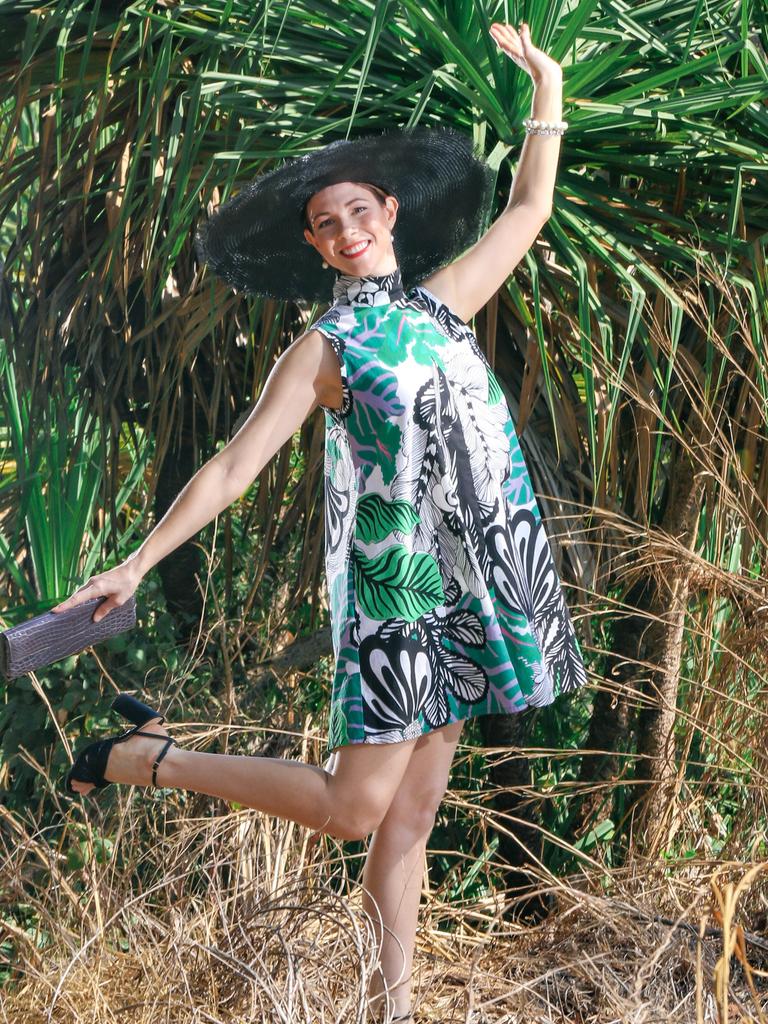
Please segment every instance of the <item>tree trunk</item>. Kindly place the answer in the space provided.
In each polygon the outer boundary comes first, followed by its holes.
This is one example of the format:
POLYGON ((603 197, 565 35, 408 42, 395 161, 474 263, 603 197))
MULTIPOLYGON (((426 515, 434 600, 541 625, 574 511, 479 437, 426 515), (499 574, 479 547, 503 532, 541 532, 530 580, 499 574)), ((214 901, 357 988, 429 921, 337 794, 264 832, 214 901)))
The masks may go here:
MULTIPOLYGON (((173 618, 178 642, 189 644, 197 634, 203 611, 203 600, 198 581, 202 572, 202 558, 197 542, 199 531, 158 562, 157 567, 168 611, 173 618)), ((155 522, 159 522, 171 506, 180 492, 197 470, 195 450, 194 424, 197 420, 191 407, 195 399, 187 382, 184 378, 181 383, 181 394, 177 415, 183 417, 179 443, 170 442, 159 468, 154 501, 155 522)))
MULTIPOLYGON (((651 610, 652 618, 646 634, 645 655, 651 670, 642 687, 647 703, 638 716, 638 750, 636 799, 643 801, 637 833, 638 843, 645 853, 653 854, 665 843, 673 819, 677 784, 677 769, 675 753, 675 728, 680 667, 689 594, 687 566, 673 561, 665 576, 657 578, 651 610)), ((687 454, 682 452, 672 477, 671 493, 663 523, 663 530, 689 551, 695 544, 702 485, 687 454)))
POLYGON ((629 710, 625 695, 621 690, 633 673, 635 652, 639 641, 639 618, 628 615, 622 622, 622 629, 616 633, 613 652, 606 652, 606 675, 614 681, 620 692, 600 690, 595 695, 586 744, 586 753, 582 758, 579 776, 579 781, 585 788, 575 820, 571 840, 577 838, 600 818, 613 816, 613 789, 608 785, 618 780, 621 768, 619 753, 626 743, 629 730, 629 710), (619 663, 610 668, 612 658, 619 663), (589 751, 601 751, 594 754, 589 751))
MULTIPOLYGON (((519 892, 521 897, 513 909, 513 915, 540 918, 546 914, 547 908, 543 898, 533 890, 531 878, 525 869, 528 864, 541 857, 541 833, 528 822, 529 812, 525 803, 531 799, 521 791, 530 785, 528 759, 523 756, 509 757, 507 752, 487 754, 491 784, 499 789, 493 799, 493 809, 506 817, 503 823, 505 831, 499 831, 498 855, 511 866, 505 877, 510 893, 519 892)), ((491 714, 479 716, 478 721, 483 743, 486 747, 518 748, 524 746, 529 738, 531 718, 528 712, 516 714, 491 714)))

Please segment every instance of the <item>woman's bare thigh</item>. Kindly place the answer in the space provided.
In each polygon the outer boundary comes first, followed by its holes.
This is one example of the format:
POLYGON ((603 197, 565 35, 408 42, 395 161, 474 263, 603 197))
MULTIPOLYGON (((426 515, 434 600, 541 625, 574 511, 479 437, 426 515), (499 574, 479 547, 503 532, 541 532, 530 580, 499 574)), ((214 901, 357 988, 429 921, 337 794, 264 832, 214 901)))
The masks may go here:
POLYGON ((405 772, 389 806, 383 826, 393 825, 398 822, 418 821, 423 818, 428 819, 436 813, 447 788, 454 755, 465 722, 461 720, 423 734, 419 739, 411 755, 405 772))
POLYGON ((391 743, 368 743, 348 744, 337 748, 323 767, 331 776, 329 784, 334 804, 338 807, 341 817, 348 810, 350 814, 359 811, 361 816, 370 820, 371 832, 383 818, 404 776, 413 752, 421 738, 391 743))
POLYGON ((460 721, 431 731, 413 740, 384 744, 350 744, 337 748, 324 767, 331 775, 334 800, 338 802, 353 801, 370 812, 374 826, 383 821, 393 804, 398 805, 401 813, 406 809, 402 806, 407 799, 409 803, 418 802, 438 805, 446 787, 453 757, 464 723, 460 721))

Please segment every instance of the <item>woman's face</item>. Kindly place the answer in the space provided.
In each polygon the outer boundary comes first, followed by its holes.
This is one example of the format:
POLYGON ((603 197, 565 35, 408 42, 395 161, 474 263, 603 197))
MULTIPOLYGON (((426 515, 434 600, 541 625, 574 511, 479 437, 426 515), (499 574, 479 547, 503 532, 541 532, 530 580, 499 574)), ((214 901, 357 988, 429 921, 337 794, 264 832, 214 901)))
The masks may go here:
POLYGON ((307 205, 307 218, 313 230, 304 230, 305 238, 328 264, 345 274, 356 275, 383 275, 396 270, 397 264, 390 235, 396 220, 398 201, 394 196, 387 196, 382 202, 378 195, 365 186, 351 182, 343 182, 326 187, 313 195, 307 205))

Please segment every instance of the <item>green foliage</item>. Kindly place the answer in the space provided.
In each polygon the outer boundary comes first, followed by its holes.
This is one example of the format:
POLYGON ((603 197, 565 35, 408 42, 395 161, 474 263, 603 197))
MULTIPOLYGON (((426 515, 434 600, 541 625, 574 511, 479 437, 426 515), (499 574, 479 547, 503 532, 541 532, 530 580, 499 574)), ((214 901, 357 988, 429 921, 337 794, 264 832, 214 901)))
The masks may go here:
POLYGON ((110 533, 115 537, 117 561, 125 557, 144 520, 137 509, 121 529, 116 529, 128 499, 136 490, 152 455, 152 445, 146 442, 134 449, 124 433, 118 454, 130 463, 114 499, 110 497, 111 520, 103 516, 103 477, 98 451, 103 441, 97 419, 81 405, 78 376, 73 368, 68 368, 62 381, 65 404, 57 405, 48 397, 44 416, 38 407, 32 415, 33 395, 19 389, 6 342, 0 341, 0 370, 2 409, 0 428, 0 491, 13 495, 13 514, 8 525, 0 524, 0 556, 20 605, 2 610, 10 622, 21 621, 63 599, 96 571, 110 533), (18 551, 25 551, 24 565, 19 564, 18 551))

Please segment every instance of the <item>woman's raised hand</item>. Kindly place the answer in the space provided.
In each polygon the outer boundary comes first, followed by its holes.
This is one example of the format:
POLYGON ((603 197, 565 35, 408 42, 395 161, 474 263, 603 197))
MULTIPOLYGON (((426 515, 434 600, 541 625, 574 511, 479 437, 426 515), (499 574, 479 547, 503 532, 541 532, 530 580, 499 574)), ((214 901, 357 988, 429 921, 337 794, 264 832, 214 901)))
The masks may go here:
POLYGON ((107 599, 98 605, 92 617, 93 622, 98 622, 114 608, 123 605, 135 591, 142 577, 135 562, 128 559, 112 569, 92 577, 69 597, 50 609, 53 613, 68 610, 96 597, 106 597, 107 599))
POLYGON ((562 77, 562 69, 559 64, 531 42, 530 31, 527 23, 521 23, 519 34, 510 24, 493 22, 490 29, 491 35, 499 47, 524 70, 529 74, 535 83, 555 77, 562 77))

